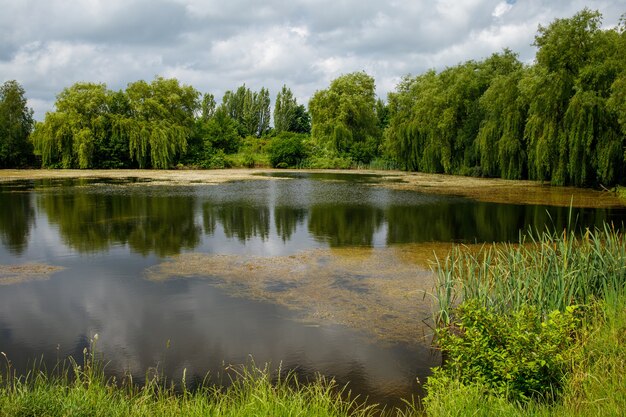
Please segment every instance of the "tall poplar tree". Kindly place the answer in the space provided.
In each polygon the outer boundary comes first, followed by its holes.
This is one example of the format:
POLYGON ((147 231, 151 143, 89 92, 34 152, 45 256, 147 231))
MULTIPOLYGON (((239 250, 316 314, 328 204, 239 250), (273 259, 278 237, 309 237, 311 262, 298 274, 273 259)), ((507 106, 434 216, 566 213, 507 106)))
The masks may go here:
POLYGON ((26 165, 30 160, 32 153, 32 146, 28 139, 34 125, 33 118, 33 111, 27 105, 27 101, 23 87, 17 81, 6 81, 0 88, 0 168, 19 167, 26 165))

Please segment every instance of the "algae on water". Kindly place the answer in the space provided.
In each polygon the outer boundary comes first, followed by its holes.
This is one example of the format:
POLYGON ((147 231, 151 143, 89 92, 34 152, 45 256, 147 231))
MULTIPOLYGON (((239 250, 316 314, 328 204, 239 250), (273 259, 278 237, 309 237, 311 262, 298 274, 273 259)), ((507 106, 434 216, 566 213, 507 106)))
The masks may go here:
POLYGON ((148 280, 159 281, 174 278, 200 277, 210 279, 212 283, 232 295, 276 303, 297 312, 300 319, 309 325, 334 324, 350 326, 385 341, 417 343, 431 337, 431 330, 426 323, 431 316, 430 294, 432 290, 433 276, 428 264, 436 256, 445 256, 451 245, 446 243, 427 243, 402 245, 383 248, 358 247, 308 250, 293 255, 277 256, 250 256, 215 254, 181 254, 149 269, 146 274, 148 280))
POLYGON ((63 267, 43 264, 26 264, 6 265, 0 264, 0 285, 6 285, 19 284, 25 282, 36 280, 42 280, 47 279, 54 273, 64 269, 63 267))

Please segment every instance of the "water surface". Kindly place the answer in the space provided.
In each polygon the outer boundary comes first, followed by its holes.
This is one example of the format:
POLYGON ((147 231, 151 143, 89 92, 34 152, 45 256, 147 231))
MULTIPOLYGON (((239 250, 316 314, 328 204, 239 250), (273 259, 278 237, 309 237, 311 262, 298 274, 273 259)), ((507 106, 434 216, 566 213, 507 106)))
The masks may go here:
POLYGON ((600 226, 605 222, 621 223, 626 216, 624 209, 585 209, 476 202, 465 198, 391 190, 380 186, 380 177, 331 174, 301 174, 270 179, 210 185, 156 185, 144 180, 36 180, 0 184, 0 265, 47 265, 61 268, 46 275, 24 275, 22 279, 1 280, 0 291, 0 351, 6 352, 18 369, 27 369, 28 362, 42 355, 49 364, 70 354, 79 357, 94 333, 99 333, 99 349, 110 363, 107 371, 116 374, 130 372, 140 379, 148 368, 158 366, 167 377, 180 378, 185 368, 188 375, 220 374, 227 364, 270 362, 306 375, 322 372, 375 401, 390 403, 421 392, 416 377, 423 381, 438 358, 428 347, 428 299, 410 289, 428 290, 428 268, 415 258, 439 244, 515 241, 528 228, 562 228, 574 219, 579 228, 600 226), (394 303, 399 288, 406 298, 394 303))

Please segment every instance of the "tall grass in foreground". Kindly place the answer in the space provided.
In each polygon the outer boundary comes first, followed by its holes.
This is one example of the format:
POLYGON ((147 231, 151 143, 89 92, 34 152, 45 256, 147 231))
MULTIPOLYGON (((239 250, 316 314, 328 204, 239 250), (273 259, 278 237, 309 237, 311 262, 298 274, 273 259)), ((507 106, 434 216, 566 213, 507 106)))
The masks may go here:
POLYGON ((35 369, 26 375, 18 376, 12 371, 6 356, 7 371, 0 376, 0 416, 6 417, 23 416, 131 416, 272 416, 276 417, 285 416, 374 416, 376 411, 373 406, 367 407, 349 399, 339 390, 334 382, 320 378, 311 383, 304 384, 299 382, 293 373, 275 381, 267 368, 243 367, 238 370, 232 386, 227 389, 206 385, 191 391, 185 386, 184 376, 178 387, 165 384, 157 378, 149 378, 145 384, 137 386, 130 380, 120 384, 113 379, 106 378, 101 361, 86 350, 85 365, 81 366, 70 359, 70 365, 57 372, 48 373, 35 369))
POLYGON ((423 401, 428 417, 451 416, 623 416, 626 405, 626 246, 622 233, 607 225, 602 230, 588 231, 579 238, 573 232, 555 233, 535 233, 516 244, 492 245, 472 253, 466 248, 457 248, 443 261, 438 263, 437 284, 438 309, 436 313, 438 343, 447 359, 440 368, 435 368, 426 385, 427 396, 423 401))
POLYGON ((476 300, 483 306, 497 313, 516 311, 525 305, 535 307, 544 317, 553 310, 565 311, 568 306, 587 304, 592 300, 615 296, 624 292, 626 280, 626 244, 623 234, 607 224, 602 230, 588 231, 580 238, 573 232, 554 233, 548 232, 532 233, 517 244, 503 244, 485 245, 477 254, 456 246, 446 259, 438 262, 436 288, 436 322, 443 327, 450 322, 451 312, 462 300, 476 300))

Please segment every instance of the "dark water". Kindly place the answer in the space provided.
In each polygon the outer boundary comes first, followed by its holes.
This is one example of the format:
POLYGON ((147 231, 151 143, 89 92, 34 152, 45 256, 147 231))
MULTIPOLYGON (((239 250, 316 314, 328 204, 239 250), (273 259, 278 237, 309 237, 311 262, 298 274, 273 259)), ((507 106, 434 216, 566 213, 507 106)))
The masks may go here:
POLYGON ((169 377, 180 378, 183 372, 200 377, 221 372, 226 364, 242 364, 250 360, 296 370, 304 376, 320 372, 379 402, 394 403, 398 398, 420 393, 415 378, 424 379, 438 358, 423 344, 390 343, 363 336, 360 330, 329 324, 310 326, 294 319, 294 313, 277 305, 230 296, 204 279, 179 279, 156 282, 145 279, 145 270, 172 255, 189 252, 259 255, 285 255, 313 248, 356 246, 382 247, 414 242, 491 242, 516 240, 521 230, 563 227, 572 216, 579 226, 601 226, 604 221, 621 223, 626 213, 615 209, 573 209, 538 206, 481 203, 462 198, 419 194, 370 186, 378 178, 322 174, 214 185, 170 186, 143 184, 135 180, 58 180, 0 183, 0 264, 43 263, 67 268, 45 279, 0 286, 0 351, 5 352, 18 369, 25 369, 32 360, 42 356, 49 365, 68 355, 79 357, 93 335, 99 333, 98 348, 109 362, 108 372, 119 374, 129 371, 140 379, 149 367, 158 366, 169 377))

